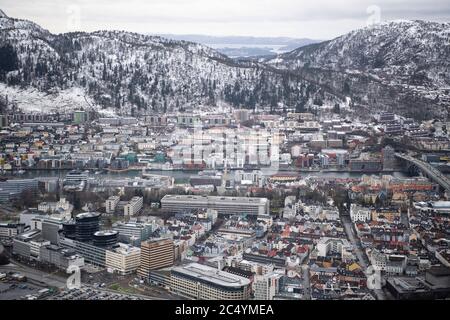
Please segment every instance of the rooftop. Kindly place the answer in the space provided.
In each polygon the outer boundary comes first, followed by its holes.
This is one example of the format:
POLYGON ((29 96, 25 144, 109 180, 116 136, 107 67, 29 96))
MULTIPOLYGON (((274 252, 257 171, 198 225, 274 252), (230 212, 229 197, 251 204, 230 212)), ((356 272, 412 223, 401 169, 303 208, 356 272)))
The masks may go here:
POLYGON ((256 203, 265 203, 269 200, 266 198, 261 198, 239 197, 234 197, 212 196, 205 196, 183 195, 166 195, 162 200, 181 200, 189 201, 187 200, 200 201, 206 201, 227 202, 256 203))
POLYGON ((221 286, 228 287, 236 287, 236 288, 249 285, 250 281, 246 278, 226 272, 218 270, 218 269, 196 263, 191 263, 191 264, 180 267, 173 268, 173 271, 193 277, 205 280, 221 286))

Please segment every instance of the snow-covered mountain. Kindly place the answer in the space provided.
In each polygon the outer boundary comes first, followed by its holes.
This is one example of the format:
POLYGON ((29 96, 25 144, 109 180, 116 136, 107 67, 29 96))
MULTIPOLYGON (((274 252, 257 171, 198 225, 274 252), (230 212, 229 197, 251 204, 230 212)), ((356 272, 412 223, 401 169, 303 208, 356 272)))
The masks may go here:
POLYGON ((10 86, 30 87, 54 94, 74 87, 83 91, 99 105, 104 108, 113 108, 125 113, 175 110, 201 104, 214 105, 219 102, 225 102, 240 107, 270 106, 274 109, 286 106, 300 109, 316 100, 335 102, 337 98, 327 93, 319 87, 297 76, 290 76, 254 62, 237 62, 208 47, 191 42, 171 40, 156 36, 151 36, 119 31, 101 31, 90 33, 80 32, 54 35, 31 22, 3 17, 0 21, 0 54, 3 58, 0 64, 0 80, 10 86))
MULTIPOLYGON (((394 100, 398 103, 400 108, 409 108, 403 102, 397 100, 400 96, 412 94, 415 100, 423 100, 423 104, 417 105, 418 109, 414 110, 414 104, 419 101, 411 101, 410 109, 414 112, 425 112, 420 106, 427 104, 431 111, 438 115, 440 109, 448 107, 450 84, 450 23, 439 23, 419 21, 393 21, 379 24, 351 32, 333 40, 303 47, 270 60, 270 64, 277 68, 307 72, 308 68, 314 70, 316 81, 324 73, 320 82, 329 85, 346 94, 351 94, 353 89, 355 95, 362 99, 364 103, 373 104, 380 92, 398 93, 394 100), (365 96, 362 91, 368 86, 375 90, 372 95, 369 91, 365 96), (336 86, 333 82, 336 73, 341 84, 336 86), (377 89, 382 87, 388 90, 377 89)), ((385 104, 387 99, 381 96, 381 103, 385 104)))
MULTIPOLYGON (((274 109, 294 108, 300 111, 313 104, 335 104, 351 98, 353 104, 371 110, 384 109, 419 118, 446 118, 450 104, 449 43, 449 24, 416 21, 385 23, 355 31, 333 40, 300 48, 269 60, 234 60, 206 46, 190 42, 120 31, 99 31, 91 33, 78 32, 55 35, 32 22, 10 18, 2 13, 0 17, 0 81, 6 85, 0 86, 0 95, 8 95, 9 101, 22 102, 22 106, 32 102, 39 105, 39 101, 48 96, 55 102, 55 108, 61 108, 57 103, 63 101, 65 108, 94 106, 127 114, 171 111, 204 105, 214 106, 223 103, 238 107, 253 108, 259 106, 274 109)), ((41 105, 46 108, 53 104, 46 102, 41 105)))

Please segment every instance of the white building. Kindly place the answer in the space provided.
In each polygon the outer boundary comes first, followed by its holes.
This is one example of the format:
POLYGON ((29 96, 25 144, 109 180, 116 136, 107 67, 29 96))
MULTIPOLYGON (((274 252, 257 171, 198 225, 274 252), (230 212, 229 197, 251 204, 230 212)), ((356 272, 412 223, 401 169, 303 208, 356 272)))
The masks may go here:
POLYGON ((0 223, 0 238, 12 238, 16 236, 21 233, 23 233, 25 228, 25 224, 19 223, 0 223))
POLYGON ((371 253, 370 255, 370 259, 371 263, 372 264, 374 269, 378 271, 384 271, 386 270, 387 260, 387 256, 379 251, 374 249, 371 253))
POLYGON ((355 223, 356 222, 365 222, 370 221, 371 217, 371 210, 368 208, 361 207, 354 204, 351 204, 350 213, 351 220, 355 223))
POLYGON ((124 241, 138 245, 143 241, 147 240, 151 236, 152 232, 158 228, 156 222, 148 223, 144 222, 131 221, 127 222, 118 222, 113 225, 113 229, 119 233, 119 240, 124 241))
POLYGON ((120 200, 120 197, 118 196, 112 196, 108 198, 105 203, 106 211, 106 213, 111 214, 115 212, 116 207, 120 200))
POLYGON ((57 215, 62 218, 64 217, 70 219, 72 211, 73 211, 73 205, 64 198, 61 198, 59 201, 55 202, 42 202, 38 204, 38 211, 41 211, 49 214, 53 214, 57 215))
POLYGON ((135 247, 121 243, 119 243, 110 250, 106 250, 106 268, 111 271, 124 275, 132 273, 138 269, 140 264, 140 248, 135 247))
POLYGON ((40 253, 41 247, 46 246, 51 244, 51 242, 46 240, 32 240, 29 242, 30 250, 30 257, 37 260, 40 260, 40 253))
POLYGON ((325 257, 330 254, 340 254, 343 260, 352 259, 352 254, 353 248, 347 239, 338 238, 334 238, 322 237, 317 245, 318 256, 325 257))
POLYGON ((370 260, 375 270, 380 271, 386 272, 386 274, 391 275, 402 275, 406 267, 407 261, 406 256, 402 255, 391 255, 385 254, 375 249, 370 252, 370 260))
POLYGON ((129 203, 124 206, 124 215, 127 216, 132 216, 139 212, 142 209, 143 205, 143 197, 133 197, 129 203))
POLYGON ((219 215, 226 214, 268 215, 270 215, 270 201, 266 198, 234 197, 210 196, 175 195, 167 195, 161 200, 162 208, 165 209, 177 211, 181 209, 198 209, 205 208, 218 210, 217 211, 219 215))
POLYGON ((279 289, 280 285, 279 282, 282 275, 277 273, 270 273, 263 275, 255 275, 253 283, 254 296, 255 300, 273 300, 273 297, 279 293, 279 289))

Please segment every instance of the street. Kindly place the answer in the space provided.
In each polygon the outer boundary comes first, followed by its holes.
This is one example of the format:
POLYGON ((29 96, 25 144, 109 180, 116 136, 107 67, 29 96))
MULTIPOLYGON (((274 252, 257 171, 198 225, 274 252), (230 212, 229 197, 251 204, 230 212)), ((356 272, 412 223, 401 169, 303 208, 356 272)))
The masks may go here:
POLYGON ((303 299, 306 300, 311 300, 311 289, 310 282, 309 265, 305 264, 303 266, 302 264, 303 281, 304 291, 304 295, 303 299))
MULTIPOLYGON (((363 250, 361 243, 359 239, 355 234, 354 227, 353 229, 353 224, 350 217, 346 215, 341 215, 341 220, 348 238, 355 249, 355 253, 357 257, 359 263, 365 273, 367 269, 370 264, 369 260, 366 254, 363 250)), ((378 300, 387 300, 386 295, 382 289, 376 289, 372 291, 376 294, 378 300)))

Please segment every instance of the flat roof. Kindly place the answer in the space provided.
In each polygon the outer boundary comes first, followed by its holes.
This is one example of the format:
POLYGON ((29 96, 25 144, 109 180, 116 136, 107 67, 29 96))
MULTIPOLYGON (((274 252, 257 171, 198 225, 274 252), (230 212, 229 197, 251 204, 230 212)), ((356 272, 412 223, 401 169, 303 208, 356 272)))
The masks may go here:
POLYGON ((208 201, 227 202, 231 203, 234 202, 257 203, 265 203, 269 200, 266 198, 235 197, 215 196, 205 196, 185 195, 165 195, 162 200, 183 200, 188 201, 186 200, 208 201))
POLYGON ((173 271, 192 277, 194 277, 200 280, 201 279, 218 285, 226 287, 240 287, 249 285, 250 281, 246 278, 207 266, 196 263, 192 263, 187 265, 173 268, 173 271))
POLYGON ((431 274, 435 276, 450 276, 450 269, 449 267, 441 266, 438 266, 434 267, 429 268, 431 269, 426 270, 431 274))
POLYGON ((140 253, 141 249, 137 247, 132 246, 127 244, 121 243, 119 243, 115 245, 110 249, 108 250, 110 251, 124 255, 128 255, 134 253, 140 253))
POLYGON ((109 236, 118 234, 118 232, 114 230, 101 230, 103 231, 98 231, 94 233, 94 236, 109 236))
POLYGON ((94 217, 99 217, 100 215, 100 213, 94 212, 84 212, 86 213, 81 213, 76 216, 77 219, 87 218, 94 217))
POLYGON ((17 239, 24 241, 31 240, 41 234, 41 230, 37 229, 35 229, 23 233, 17 236, 17 239))

